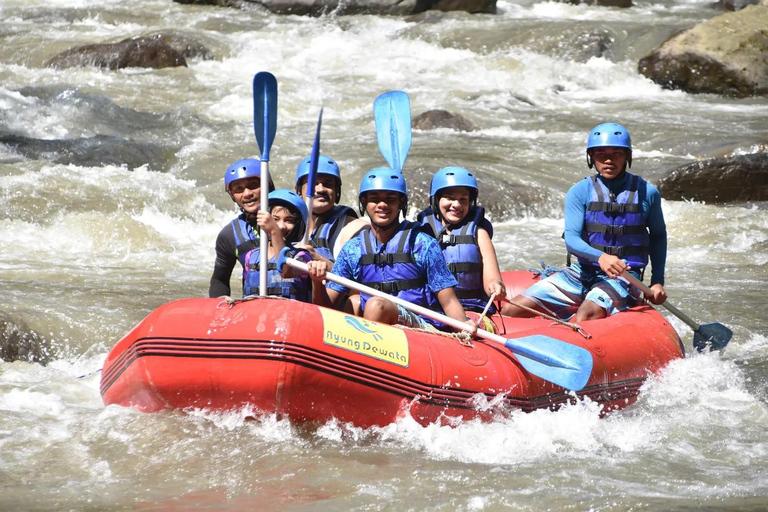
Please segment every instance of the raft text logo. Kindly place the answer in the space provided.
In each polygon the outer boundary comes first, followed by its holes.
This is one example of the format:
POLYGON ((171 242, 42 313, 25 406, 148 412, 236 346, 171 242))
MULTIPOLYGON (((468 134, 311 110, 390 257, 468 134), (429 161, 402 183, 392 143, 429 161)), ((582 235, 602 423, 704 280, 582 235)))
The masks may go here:
POLYGON ((321 308, 324 324, 324 343, 346 350, 404 367, 409 366, 409 352, 408 341, 404 331, 385 325, 321 308))

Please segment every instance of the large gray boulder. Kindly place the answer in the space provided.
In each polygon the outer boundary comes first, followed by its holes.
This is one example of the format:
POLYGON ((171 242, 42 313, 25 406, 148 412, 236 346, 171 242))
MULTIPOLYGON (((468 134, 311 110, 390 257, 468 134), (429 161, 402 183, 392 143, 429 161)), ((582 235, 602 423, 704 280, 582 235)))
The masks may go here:
POLYGON ((130 67, 152 68, 157 69, 170 67, 187 66, 184 56, 160 37, 143 37, 123 40, 116 43, 94 44, 79 46, 65 51, 55 56, 45 63, 45 67, 52 67, 61 69, 66 68, 86 66, 94 66, 113 70, 130 67))
POLYGON ((318 16, 332 12, 337 15, 371 14, 380 15, 411 15, 420 13, 431 9, 443 11, 463 11, 473 13, 495 13, 497 0, 345 0, 174 0, 175 2, 185 4, 200 4, 242 8, 256 4, 275 14, 284 14, 318 16))
POLYGON ((670 172, 658 182, 658 188, 663 198, 671 200, 693 200, 711 203, 721 203, 751 201, 768 201, 768 154, 764 153, 751 154, 708 159, 682 166, 670 172))
POLYGON ((739 97, 768 94, 768 4, 764 1, 759 5, 749 6, 739 11, 722 14, 671 37, 650 54, 639 61, 638 71, 666 88, 679 89, 693 93, 713 93, 739 97))
POLYGON ((214 56, 213 52, 207 47, 195 38, 186 35, 176 31, 170 30, 155 32, 144 35, 145 38, 154 38, 158 39, 180 53, 187 61, 192 60, 212 60, 214 56))

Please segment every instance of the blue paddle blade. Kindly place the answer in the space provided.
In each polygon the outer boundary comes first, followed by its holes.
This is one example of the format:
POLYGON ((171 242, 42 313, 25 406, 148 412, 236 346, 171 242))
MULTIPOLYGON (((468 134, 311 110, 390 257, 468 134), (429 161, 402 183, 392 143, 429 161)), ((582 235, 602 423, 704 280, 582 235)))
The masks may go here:
POLYGON ((390 91, 377 97, 374 103, 374 117, 379 149, 390 167, 401 173, 411 145, 411 118, 410 101, 408 95, 402 91, 390 91))
POLYGON ((545 335, 534 335, 525 337, 506 340, 505 346, 510 349, 528 372, 550 382, 570 390, 577 391, 583 389, 591 376, 593 364, 593 356, 588 350, 545 335))
POLYGON ((728 343, 734 333, 729 328, 719 323, 707 323, 700 325, 698 329, 694 331, 693 345, 697 351, 702 352, 706 349, 712 350, 722 350, 728 343))
POLYGON ((255 135, 261 154, 261 161, 269 161, 269 152, 275 137, 277 120, 277 82, 275 76, 268 72, 259 72, 254 76, 253 83, 254 117, 254 129, 255 135))
POLYGON ((320 150, 320 137, 323 109, 321 108, 318 120, 315 139, 314 141, 310 158, 310 167, 307 179, 307 184, 306 195, 309 197, 314 197, 315 193, 315 186, 320 150))

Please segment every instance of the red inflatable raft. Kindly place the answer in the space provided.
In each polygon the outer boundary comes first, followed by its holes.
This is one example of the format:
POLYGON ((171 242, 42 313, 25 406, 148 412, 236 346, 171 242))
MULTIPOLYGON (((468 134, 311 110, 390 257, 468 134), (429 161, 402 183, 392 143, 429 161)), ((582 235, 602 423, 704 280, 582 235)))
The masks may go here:
MULTIPOLYGON (((424 425, 444 417, 486 418, 495 413, 482 405, 502 394, 496 409, 524 409, 556 408, 575 397, 573 393, 527 372, 512 352, 500 344, 479 340, 468 342, 459 338, 369 322, 337 311, 285 299, 263 298, 229 304, 219 299, 184 299, 162 305, 119 341, 105 361, 100 389, 105 404, 119 404, 149 412, 170 409, 202 408, 224 410, 250 406, 266 412, 275 412, 299 422, 337 420, 364 427, 391 423, 407 411, 424 425)), ((684 357, 682 342, 670 324, 650 306, 640 306, 609 318, 581 323, 582 332, 544 318, 518 319, 493 317, 498 333, 510 339, 540 334, 587 349, 593 356, 592 373, 585 387, 575 394, 603 404, 605 411, 621 408, 633 403, 649 372, 655 372, 674 359, 684 357)), ((512 294, 529 286, 537 277, 528 272, 504 272, 504 280, 512 294)))

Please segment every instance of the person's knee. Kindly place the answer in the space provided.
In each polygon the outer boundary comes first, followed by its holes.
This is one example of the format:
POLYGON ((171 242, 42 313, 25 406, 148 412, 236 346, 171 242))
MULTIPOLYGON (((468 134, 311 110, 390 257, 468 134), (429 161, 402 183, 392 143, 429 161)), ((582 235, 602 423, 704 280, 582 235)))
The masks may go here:
POLYGON ((366 303, 363 318, 370 320, 384 323, 393 324, 397 323, 398 319, 398 313, 397 306, 390 301, 377 297, 371 297, 366 303))
POLYGON ((349 314, 357 316, 362 316, 360 309, 360 297, 357 293, 353 295, 349 295, 343 306, 343 311, 349 314))
POLYGON ((593 302, 586 299, 579 308, 575 316, 572 321, 577 323, 582 321, 600 319, 607 317, 607 312, 604 308, 593 302))

